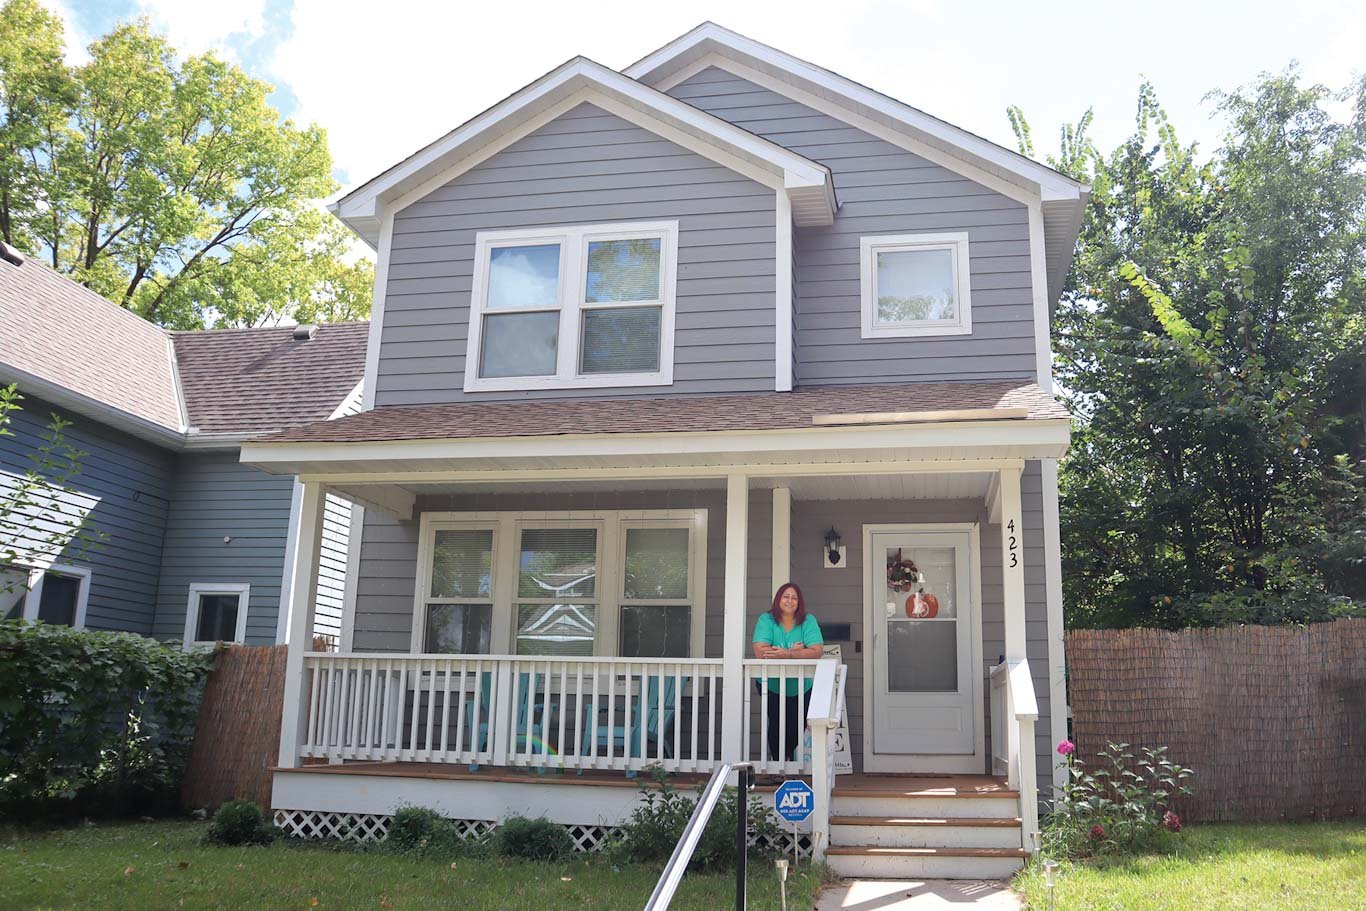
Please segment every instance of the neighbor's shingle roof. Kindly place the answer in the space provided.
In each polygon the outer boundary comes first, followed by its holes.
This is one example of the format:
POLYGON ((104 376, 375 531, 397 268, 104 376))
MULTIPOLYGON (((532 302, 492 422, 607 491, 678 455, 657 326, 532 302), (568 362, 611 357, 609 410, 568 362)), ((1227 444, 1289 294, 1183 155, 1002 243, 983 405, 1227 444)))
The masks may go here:
POLYGON ((44 265, 28 255, 20 266, 0 257, 0 364, 69 390, 95 402, 175 433, 183 430, 172 368, 170 341, 163 330, 44 265))
POLYGON ((359 442, 580 434, 780 430, 810 428, 816 415, 976 409, 1028 409, 1028 419, 1067 419, 1067 410, 1037 384, 1013 382, 934 382, 909 384, 803 388, 792 392, 700 397, 662 396, 635 399, 551 401, 382 407, 350 417, 304 425, 265 438, 260 442, 359 442))
POLYGON ((190 427, 203 433, 264 433, 329 417, 363 378, 368 323, 354 322, 319 326, 313 339, 295 340, 292 327, 220 330, 172 333, 190 427))

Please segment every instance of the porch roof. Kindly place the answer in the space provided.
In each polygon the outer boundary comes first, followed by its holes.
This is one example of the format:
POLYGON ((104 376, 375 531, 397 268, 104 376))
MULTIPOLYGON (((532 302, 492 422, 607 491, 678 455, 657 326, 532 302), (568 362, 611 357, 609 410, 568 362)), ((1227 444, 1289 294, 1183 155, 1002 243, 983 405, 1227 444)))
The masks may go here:
POLYGON ((790 392, 698 397, 664 396, 630 399, 547 400, 422 406, 383 407, 352 416, 311 423, 258 439, 256 444, 287 443, 346 443, 603 434, 642 434, 809 429, 816 426, 890 424, 912 421, 1010 420, 1068 420, 1067 410, 1037 384, 1013 382, 928 382, 915 384, 807 387, 790 392))

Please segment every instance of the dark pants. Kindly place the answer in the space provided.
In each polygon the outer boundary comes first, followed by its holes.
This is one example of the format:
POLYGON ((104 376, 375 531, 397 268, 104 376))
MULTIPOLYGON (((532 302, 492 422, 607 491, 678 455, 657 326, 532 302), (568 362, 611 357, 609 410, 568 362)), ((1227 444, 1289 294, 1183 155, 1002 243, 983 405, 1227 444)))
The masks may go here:
POLYGON ((780 712, 785 712, 786 722, 785 729, 782 733, 783 761, 793 759, 804 729, 806 716, 812 692, 808 689, 800 696, 795 695, 787 696, 777 691, 767 691, 765 695, 767 702, 767 755, 770 760, 778 758, 780 731, 780 712))

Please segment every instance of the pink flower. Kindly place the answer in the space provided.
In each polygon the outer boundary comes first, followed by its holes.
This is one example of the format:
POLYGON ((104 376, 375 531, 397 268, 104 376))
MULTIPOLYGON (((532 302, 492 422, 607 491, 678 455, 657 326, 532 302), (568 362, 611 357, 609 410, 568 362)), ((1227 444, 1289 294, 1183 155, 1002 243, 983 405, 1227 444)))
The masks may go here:
POLYGON ((1162 816, 1162 825, 1171 832, 1180 832, 1182 827, 1182 822, 1179 816, 1174 812, 1169 810, 1162 816))
POLYGON ((1106 836, 1106 832, 1100 824, 1095 824, 1090 828, 1088 835, 1091 840, 1099 842, 1105 840, 1106 836))
POLYGON ((1063 756, 1068 756, 1075 752, 1076 748, 1075 744, 1069 740, 1065 739, 1057 745, 1057 753, 1063 756))

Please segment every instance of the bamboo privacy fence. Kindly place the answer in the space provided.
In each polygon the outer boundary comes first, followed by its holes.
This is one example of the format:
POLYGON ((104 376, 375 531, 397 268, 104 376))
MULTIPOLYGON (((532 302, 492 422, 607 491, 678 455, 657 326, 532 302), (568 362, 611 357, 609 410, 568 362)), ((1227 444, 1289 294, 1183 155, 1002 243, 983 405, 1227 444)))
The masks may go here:
POLYGON ((184 809, 213 808, 232 798, 250 799, 265 809, 270 807, 272 782, 270 768, 276 764, 278 756, 287 646, 231 646, 218 654, 204 694, 191 755, 181 792, 181 805, 184 809))
POLYGON ((1090 761, 1109 742, 1127 742, 1135 747, 1168 745, 1172 759, 1195 770, 1194 795, 1177 807, 1191 820, 1261 820, 1346 817, 1366 814, 1366 619, 1346 619, 1303 627, 1242 627, 1174 632, 1147 629, 1072 631, 1066 637, 1069 696, 1078 755, 1090 761))

